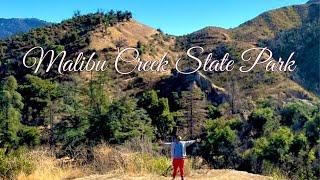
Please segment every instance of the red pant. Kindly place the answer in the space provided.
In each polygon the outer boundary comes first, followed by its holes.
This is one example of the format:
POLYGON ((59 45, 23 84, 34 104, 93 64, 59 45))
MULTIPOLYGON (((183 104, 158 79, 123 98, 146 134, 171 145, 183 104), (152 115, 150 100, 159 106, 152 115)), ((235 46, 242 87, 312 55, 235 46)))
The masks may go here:
POLYGON ((178 168, 179 168, 180 176, 183 177, 184 175, 184 159, 182 158, 180 159, 173 159, 173 177, 175 177, 177 173, 178 168))

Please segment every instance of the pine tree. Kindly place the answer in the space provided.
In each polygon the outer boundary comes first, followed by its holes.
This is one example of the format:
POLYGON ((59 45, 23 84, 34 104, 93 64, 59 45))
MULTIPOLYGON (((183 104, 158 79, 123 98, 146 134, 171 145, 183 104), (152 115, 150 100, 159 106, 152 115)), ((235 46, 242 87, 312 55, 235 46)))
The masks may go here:
POLYGON ((193 137, 197 136, 201 132, 202 126, 205 121, 207 118, 207 110, 206 112, 207 103, 205 95, 198 86, 194 83, 189 87, 190 88, 186 91, 182 91, 181 96, 181 103, 182 107, 185 111, 186 117, 184 127, 188 127, 187 131, 188 136, 193 137))
POLYGON ((144 92, 142 96, 140 99, 138 104, 145 109, 146 109, 149 115, 152 120, 152 125, 156 127, 157 131, 156 133, 158 137, 163 139, 172 134, 174 128, 176 124, 173 117, 172 113, 170 112, 168 99, 166 98, 159 98, 156 91, 155 90, 151 90, 151 91, 144 92))
POLYGON ((63 101, 60 106, 60 110, 64 115, 59 123, 55 125, 55 129, 57 129, 56 137, 56 141, 61 142, 64 149, 70 148, 74 148, 74 147, 87 142, 87 133, 89 126, 89 109, 86 105, 87 89, 83 81, 79 78, 74 77, 72 82, 67 82, 60 84, 59 90, 61 95, 62 95, 63 101))
POLYGON ((4 82, 1 88, 0 93, 0 147, 6 148, 7 153, 11 150, 17 146, 19 141, 18 132, 22 126, 20 122, 21 118, 20 110, 23 108, 22 97, 17 91, 18 85, 16 80, 13 76, 9 76, 4 82))

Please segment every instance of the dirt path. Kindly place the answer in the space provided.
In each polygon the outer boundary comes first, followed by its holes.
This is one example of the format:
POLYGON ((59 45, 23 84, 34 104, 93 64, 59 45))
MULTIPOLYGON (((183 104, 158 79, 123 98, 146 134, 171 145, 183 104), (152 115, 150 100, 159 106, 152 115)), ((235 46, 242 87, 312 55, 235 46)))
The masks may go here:
MULTIPOLYGON (((208 180, 259 180, 263 180, 272 179, 272 178, 260 175, 247 173, 247 172, 232 170, 203 170, 201 171, 197 171, 186 177, 185 179, 208 180)), ((117 173, 113 174, 99 175, 93 175, 81 178, 75 179, 78 180, 168 180, 172 178, 168 177, 167 177, 155 175, 139 175, 135 176, 125 175, 117 173)), ((177 178, 175 179, 179 179, 181 178, 177 178)))

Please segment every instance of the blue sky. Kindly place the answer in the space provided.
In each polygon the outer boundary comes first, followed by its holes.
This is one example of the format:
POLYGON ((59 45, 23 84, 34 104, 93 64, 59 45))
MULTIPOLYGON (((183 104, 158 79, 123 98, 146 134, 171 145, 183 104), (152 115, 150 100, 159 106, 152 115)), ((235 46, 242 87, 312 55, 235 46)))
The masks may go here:
POLYGON ((0 18, 8 18, 17 17, 22 18, 31 17, 53 22, 59 22, 72 16, 75 10, 80 10, 82 14, 96 11, 100 9, 107 11, 111 9, 118 10, 128 10, 132 12, 135 19, 143 23, 153 27, 162 29, 166 33, 177 35, 186 34, 200 29, 207 26, 216 26, 226 28, 235 27, 244 22, 253 18, 263 12, 269 10, 285 6, 304 3, 308 0, 199 0, 195 1, 187 0, 103 0, 19 0, 2 0, 0 8, 0 18))

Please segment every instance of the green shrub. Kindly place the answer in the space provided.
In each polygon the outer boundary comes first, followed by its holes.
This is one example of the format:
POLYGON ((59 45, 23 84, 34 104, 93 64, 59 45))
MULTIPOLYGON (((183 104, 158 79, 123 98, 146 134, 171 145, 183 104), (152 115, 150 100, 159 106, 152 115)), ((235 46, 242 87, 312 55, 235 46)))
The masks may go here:
POLYGON ((217 107, 212 105, 209 105, 207 109, 208 109, 208 117, 211 119, 215 119, 221 117, 221 113, 217 107))
POLYGON ((161 175, 165 175, 169 173, 170 175, 171 171, 171 163, 170 159, 169 159, 165 157, 157 157, 159 158, 155 158, 151 160, 151 164, 150 168, 151 172, 157 174, 161 175))
POLYGON ((161 156, 157 157, 147 153, 136 153, 133 158, 134 166, 137 172, 142 172, 147 171, 145 172, 161 175, 169 175, 171 172, 171 161, 169 158, 161 156))
POLYGON ((265 174, 272 177, 273 179, 278 180, 287 180, 288 178, 285 174, 280 168, 276 166, 272 163, 268 161, 263 161, 263 174, 265 174))
POLYGON ((37 129, 38 128, 25 126, 24 128, 19 131, 18 132, 19 140, 19 144, 21 145, 25 144, 25 145, 33 147, 39 145, 40 143, 40 135, 37 129))
POLYGON ((280 161, 284 159, 284 157, 288 152, 293 140, 293 135, 290 129, 285 127, 280 127, 277 131, 272 134, 268 139, 268 144, 265 148, 264 150, 265 154, 265 158, 273 162, 282 162, 280 161))
POLYGON ((316 114, 314 118, 309 120, 305 123, 305 127, 306 135, 310 143, 316 145, 314 144, 320 143, 320 114, 316 114))
POLYGON ((294 102, 286 104, 281 111, 281 123, 284 125, 291 126, 293 130, 298 131, 304 126, 305 122, 306 122, 311 119, 311 114, 314 110, 315 107, 312 106, 306 103, 297 101, 298 102, 294 102))
POLYGON ((13 152, 9 154, 5 154, 5 150, 4 149, 0 149, 0 177, 11 179, 15 179, 16 176, 21 172, 26 173, 24 174, 29 174, 33 171, 35 167, 33 163, 26 157, 24 150, 18 150, 13 152))
POLYGON ((206 137, 203 142, 202 147, 203 158, 213 165, 216 168, 235 168, 235 161, 237 157, 237 154, 235 150, 235 146, 237 137, 236 135, 236 131, 231 129, 231 127, 227 124, 225 119, 220 118, 215 120, 209 121, 205 125, 206 137))
POLYGON ((260 109, 255 109, 250 115, 248 121, 252 126, 253 129, 256 130, 259 135, 261 135, 263 131, 263 127, 266 123, 272 119, 273 119, 274 113, 272 109, 270 108, 258 108, 260 109))

